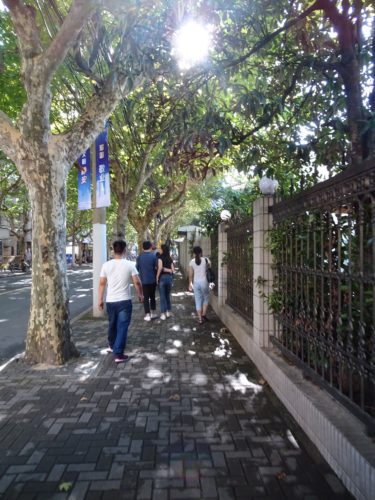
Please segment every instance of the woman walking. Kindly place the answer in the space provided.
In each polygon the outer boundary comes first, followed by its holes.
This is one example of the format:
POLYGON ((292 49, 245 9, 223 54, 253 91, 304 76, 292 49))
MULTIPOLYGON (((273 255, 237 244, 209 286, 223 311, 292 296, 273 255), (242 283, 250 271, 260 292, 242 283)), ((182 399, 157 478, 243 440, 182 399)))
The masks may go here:
POLYGON ((193 249, 194 259, 191 260, 189 266, 189 290, 194 292, 195 303, 198 317, 198 321, 200 324, 207 320, 206 314, 209 300, 209 285, 206 276, 207 267, 211 265, 211 264, 208 258, 202 256, 202 248, 196 245, 193 249))
POLYGON ((161 252, 158 259, 157 282, 159 285, 160 302, 161 314, 160 319, 163 320, 171 316, 171 292, 174 269, 173 261, 170 255, 169 246, 162 244, 161 247, 161 252))

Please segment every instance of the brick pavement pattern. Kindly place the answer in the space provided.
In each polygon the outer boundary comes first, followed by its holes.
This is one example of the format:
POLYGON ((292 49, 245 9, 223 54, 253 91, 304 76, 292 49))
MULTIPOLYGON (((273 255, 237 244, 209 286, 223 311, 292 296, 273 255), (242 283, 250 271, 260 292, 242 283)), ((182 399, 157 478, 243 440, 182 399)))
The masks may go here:
POLYGON ((270 390, 236 341, 212 313, 210 322, 199 326, 194 315, 193 297, 184 290, 185 282, 176 280, 173 292, 173 318, 144 322, 142 305, 136 305, 129 335, 127 352, 131 357, 127 363, 116 366, 111 355, 105 354, 107 321, 86 319, 74 324, 74 339, 83 356, 60 368, 26 366, 22 361, 10 363, 0 374, 0 497, 4 499, 53 500, 135 499, 144 500, 210 499, 346 499, 351 498, 335 475, 317 453, 311 453, 313 447, 270 390))

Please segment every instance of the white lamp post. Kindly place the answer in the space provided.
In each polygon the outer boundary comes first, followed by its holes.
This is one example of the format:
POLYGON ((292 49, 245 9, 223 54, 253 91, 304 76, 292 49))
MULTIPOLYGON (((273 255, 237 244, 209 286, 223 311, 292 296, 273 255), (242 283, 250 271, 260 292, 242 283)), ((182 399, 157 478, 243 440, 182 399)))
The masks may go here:
POLYGON ((278 186, 278 181, 267 177, 263 176, 259 182, 259 186, 260 190, 263 195, 273 195, 275 192, 278 186))
POLYGON ((221 211, 220 216, 221 220, 224 221, 229 221, 231 218, 231 214, 229 210, 224 209, 224 210, 221 211))

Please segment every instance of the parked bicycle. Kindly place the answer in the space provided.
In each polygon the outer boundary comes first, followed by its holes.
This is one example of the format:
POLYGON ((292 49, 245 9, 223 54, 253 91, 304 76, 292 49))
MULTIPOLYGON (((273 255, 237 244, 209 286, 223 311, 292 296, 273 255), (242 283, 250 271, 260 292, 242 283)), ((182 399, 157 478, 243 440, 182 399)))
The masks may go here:
POLYGON ((26 272, 24 273, 31 271, 31 265, 26 262, 22 257, 18 256, 11 256, 7 262, 2 264, 2 270, 4 271, 8 271, 12 273, 17 272, 26 272))

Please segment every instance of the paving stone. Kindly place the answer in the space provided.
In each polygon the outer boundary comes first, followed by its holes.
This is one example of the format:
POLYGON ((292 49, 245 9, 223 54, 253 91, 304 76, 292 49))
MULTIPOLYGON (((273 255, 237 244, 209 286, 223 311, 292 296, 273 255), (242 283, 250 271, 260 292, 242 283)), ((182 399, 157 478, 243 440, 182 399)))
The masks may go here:
POLYGON ((139 482, 137 497, 140 500, 151 500, 152 498, 152 480, 143 480, 139 482))
POLYGON ((121 482, 120 480, 95 480, 91 482, 90 487, 91 490, 102 491, 119 491, 121 482))
POLYGON ((67 467, 67 471, 85 472, 86 471, 94 471, 96 467, 96 463, 78 463, 76 464, 69 464, 67 467))
POLYGON ((111 469, 109 473, 108 478, 109 480, 116 479, 122 479, 122 478, 124 474, 124 465, 119 463, 116 463, 116 462, 112 464, 111 469))
POLYGON ((167 490, 154 489, 153 492, 152 500, 169 500, 169 494, 167 490))
POLYGON ((15 478, 17 476, 13 475, 7 474, 0 478, 0 494, 4 493, 11 484, 15 478))
POLYGON ((74 500, 81 499, 85 498, 85 495, 88 490, 90 482, 86 481, 80 482, 77 481, 74 486, 68 498, 68 500, 74 500))
POLYGON ((57 493, 56 492, 51 494, 51 492, 45 492, 41 493, 38 493, 35 497, 36 500, 67 500, 68 498, 68 494, 63 492, 57 493))
POLYGON ((218 493, 215 479, 211 478, 202 478, 201 481, 201 486, 203 498, 216 498, 218 497, 218 493))
POLYGON ((35 471, 36 467, 35 465, 14 465, 7 468, 7 474, 18 474, 26 472, 31 472, 35 471))
POLYGON ((171 489, 170 494, 170 498, 171 500, 184 499, 190 499, 201 498, 201 490, 198 488, 187 488, 183 489, 171 489))
POLYGON ((298 450, 292 448, 285 434, 285 409, 274 402, 267 388, 258 393, 238 383, 239 376, 258 384, 260 375, 230 333, 221 333, 222 325, 211 311, 211 321, 198 328, 192 317, 194 306, 192 298, 184 294, 185 284, 176 278, 173 297, 174 317, 164 322, 155 319, 150 325, 143 321, 142 305, 134 304, 134 316, 129 332, 127 351, 132 357, 125 365, 115 366, 112 357, 99 353, 106 345, 107 320, 80 320, 74 324, 73 337, 83 356, 69 362, 66 366, 38 371, 22 363, 8 365, 0 374, 0 495, 6 500, 113 500, 117 498, 137 500, 168 500, 193 498, 242 499, 302 498, 306 500, 351 498, 326 463, 310 456, 302 444, 298 450), (83 366, 98 366, 81 381, 77 375, 83 366), (231 356, 221 358, 213 354, 224 347, 231 356), (59 492, 58 486, 63 483, 72 483, 69 492, 59 492))
POLYGON ((60 480, 66 468, 66 465, 64 464, 58 464, 54 465, 50 473, 47 478, 47 481, 55 482, 60 480))
POLYGON ((234 491, 232 488, 226 487, 227 488, 220 487, 222 488, 218 488, 219 500, 235 500, 235 496, 234 491))
POLYGON ((182 479, 178 479, 172 478, 174 479, 165 478, 161 478, 159 477, 154 480, 154 484, 155 488, 165 489, 178 488, 183 488, 184 486, 184 480, 182 479))
POLYGON ((17 475, 17 479, 16 477, 17 482, 25 482, 25 483, 29 481, 41 481, 39 482, 45 481, 46 477, 46 473, 22 473, 17 475))

